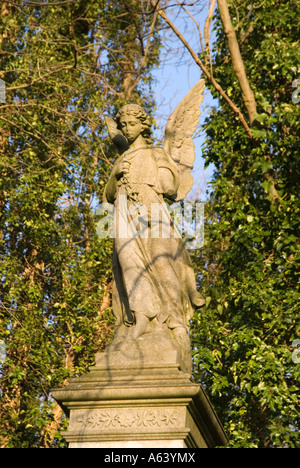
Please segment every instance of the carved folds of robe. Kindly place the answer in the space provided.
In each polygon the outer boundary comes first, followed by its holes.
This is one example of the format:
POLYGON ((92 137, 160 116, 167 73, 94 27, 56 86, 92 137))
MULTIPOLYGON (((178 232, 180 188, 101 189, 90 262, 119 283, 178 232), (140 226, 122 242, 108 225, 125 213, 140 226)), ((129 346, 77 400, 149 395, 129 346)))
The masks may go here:
MULTIPOLYGON (((178 174, 176 165, 166 154, 162 148, 154 147, 144 147, 124 152, 121 158, 128 163, 128 170, 117 182, 114 195, 106 198, 115 204, 116 227, 114 245, 113 271, 114 275, 113 302, 113 309, 116 320, 116 333, 122 329, 122 334, 130 331, 130 325, 135 323, 135 313, 141 313, 149 319, 153 329, 166 327, 170 330, 183 329, 188 330, 188 324, 194 312, 194 306, 202 307, 204 300, 196 289, 194 273, 189 255, 177 230, 170 218, 163 196, 171 198, 176 194, 178 187, 178 174)), ((114 178, 114 170, 110 176, 114 178)))

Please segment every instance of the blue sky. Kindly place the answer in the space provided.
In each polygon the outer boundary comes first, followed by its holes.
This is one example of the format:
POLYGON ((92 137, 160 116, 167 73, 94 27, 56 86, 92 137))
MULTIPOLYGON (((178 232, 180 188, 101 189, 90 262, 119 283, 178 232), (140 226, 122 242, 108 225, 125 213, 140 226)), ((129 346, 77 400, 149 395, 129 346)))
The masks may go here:
MULTIPOLYGON (((155 131, 155 136, 159 139, 163 138, 163 134, 167 119, 175 108, 194 85, 198 82, 201 77, 200 68, 195 64, 190 64, 184 63, 180 65, 166 64, 154 73, 157 83, 155 87, 155 99, 157 104, 156 119, 159 128, 155 131)), ((213 171, 213 165, 204 170, 204 161, 202 157, 202 148, 204 137, 203 133, 194 138, 196 159, 193 172, 194 182, 193 192, 203 201, 208 197, 205 193, 208 188, 208 184, 211 179, 213 171)), ((201 112, 200 123, 200 127, 206 115, 205 107, 213 104, 210 93, 206 89, 204 100, 200 108, 201 112)))
MULTIPOLYGON (((159 139, 163 138, 163 133, 167 119, 175 108, 193 86, 198 82, 201 77, 201 71, 190 55, 183 47, 180 41, 175 36, 171 31, 167 36, 169 40, 166 47, 163 51, 161 62, 161 66, 154 72, 154 76, 157 81, 154 90, 157 107, 156 116, 156 120, 159 127, 154 134, 159 139)), ((205 200, 208 196, 204 193, 208 188, 208 183, 211 179, 213 171, 213 165, 204 170, 204 161, 202 157, 202 148, 204 137, 203 133, 194 139, 196 158, 193 172, 194 182, 193 192, 198 199, 205 200)), ((197 53, 200 49, 200 45, 199 36, 194 24, 188 17, 177 15, 176 25, 180 31, 185 33, 184 34, 197 53)), ((208 90, 205 90, 204 101, 201 106, 200 128, 201 124, 204 120, 206 113, 205 108, 215 104, 208 90)), ((195 17, 202 27, 207 15, 207 10, 196 12, 195 17)))

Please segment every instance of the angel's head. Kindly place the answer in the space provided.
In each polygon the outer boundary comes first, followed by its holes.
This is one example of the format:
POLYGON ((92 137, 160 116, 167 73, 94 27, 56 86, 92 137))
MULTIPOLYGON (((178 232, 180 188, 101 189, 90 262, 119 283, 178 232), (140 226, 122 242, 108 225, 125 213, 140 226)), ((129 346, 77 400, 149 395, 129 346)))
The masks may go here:
POLYGON ((140 135, 143 137, 147 144, 153 144, 150 119, 145 111, 141 106, 134 104, 129 104, 122 107, 116 117, 116 120, 119 130, 121 130, 127 139, 130 144, 134 142, 140 135))

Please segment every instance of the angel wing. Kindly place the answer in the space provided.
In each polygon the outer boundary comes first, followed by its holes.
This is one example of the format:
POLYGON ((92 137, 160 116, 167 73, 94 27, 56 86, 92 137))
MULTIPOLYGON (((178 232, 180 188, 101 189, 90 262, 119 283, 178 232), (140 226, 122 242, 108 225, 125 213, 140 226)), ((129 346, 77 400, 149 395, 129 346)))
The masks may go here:
POLYGON ((105 119, 109 134, 111 139, 117 147, 120 155, 121 154, 125 152, 125 151, 129 149, 129 146, 127 140, 121 131, 117 128, 117 124, 113 119, 108 116, 105 116, 105 119))
POLYGON ((189 92, 179 104, 168 119, 165 130, 164 150, 174 161, 178 168, 180 176, 180 185, 177 194, 176 201, 184 199, 188 192, 192 189, 193 183, 193 179, 190 173, 193 168, 193 164, 195 159, 195 147, 192 138, 195 132, 201 114, 200 110, 200 106, 204 99, 203 93, 205 88, 205 80, 200 80, 189 92))

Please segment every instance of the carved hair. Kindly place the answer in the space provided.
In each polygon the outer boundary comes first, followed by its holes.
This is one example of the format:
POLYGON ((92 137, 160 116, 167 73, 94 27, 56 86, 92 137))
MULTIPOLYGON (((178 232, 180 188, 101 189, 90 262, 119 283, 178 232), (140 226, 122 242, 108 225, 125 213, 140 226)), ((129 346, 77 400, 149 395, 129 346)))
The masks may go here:
POLYGON ((119 129, 121 130, 120 122, 120 118, 125 115, 132 115, 139 120, 142 124, 142 131, 141 133, 147 144, 152 145, 153 143, 150 119, 144 109, 140 106, 136 104, 129 104, 122 107, 116 117, 116 121, 119 129))

